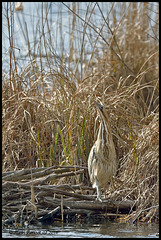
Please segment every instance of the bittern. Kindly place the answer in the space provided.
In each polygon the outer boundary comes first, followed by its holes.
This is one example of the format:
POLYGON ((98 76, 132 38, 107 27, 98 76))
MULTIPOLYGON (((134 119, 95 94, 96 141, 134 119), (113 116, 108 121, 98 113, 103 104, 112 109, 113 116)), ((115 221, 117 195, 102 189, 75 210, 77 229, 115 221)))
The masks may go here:
POLYGON ((97 192, 97 200, 102 201, 101 196, 101 187, 106 187, 107 185, 112 179, 116 172, 117 168, 116 153, 115 146, 113 140, 111 128, 108 120, 109 118, 107 113, 104 107, 100 104, 96 102, 96 104, 101 120, 98 133, 97 139, 91 149, 88 159, 88 170, 90 178, 91 183, 92 183, 94 188, 96 188, 97 192))

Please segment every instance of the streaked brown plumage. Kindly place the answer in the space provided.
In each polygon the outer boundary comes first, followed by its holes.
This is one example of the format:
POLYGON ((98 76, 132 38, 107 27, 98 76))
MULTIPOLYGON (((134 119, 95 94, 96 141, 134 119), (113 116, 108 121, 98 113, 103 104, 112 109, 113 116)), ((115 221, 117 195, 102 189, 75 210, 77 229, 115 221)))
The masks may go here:
POLYGON ((101 120, 101 122, 99 128, 98 136, 96 141, 91 149, 88 159, 88 170, 90 178, 90 180, 93 185, 97 190, 97 200, 102 201, 101 198, 101 187, 106 187, 107 185, 115 174, 117 169, 116 152, 113 140, 112 133, 109 123, 107 113, 104 107, 100 104, 96 102, 96 105, 98 109, 101 120))

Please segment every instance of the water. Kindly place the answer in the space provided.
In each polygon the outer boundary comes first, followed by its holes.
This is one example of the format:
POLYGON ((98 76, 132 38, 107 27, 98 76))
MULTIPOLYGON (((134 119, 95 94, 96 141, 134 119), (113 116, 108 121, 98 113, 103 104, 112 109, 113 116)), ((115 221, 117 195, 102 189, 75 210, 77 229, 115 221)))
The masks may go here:
MULTIPOLYGON (((48 53, 53 57, 55 53, 58 57, 63 55, 63 59, 66 59, 66 64, 70 55, 71 46, 71 42, 74 44, 74 50, 77 51, 73 55, 74 60, 78 59, 81 51, 84 23, 81 19, 76 18, 74 31, 72 36, 72 27, 73 15, 67 8, 67 7, 60 2, 52 2, 54 3, 44 2, 23 2, 24 10, 22 11, 15 11, 13 3, 11 4, 12 12, 8 11, 10 23, 13 27, 13 44, 14 48, 10 50, 9 43, 9 38, 7 16, 7 3, 3 1, 2 10, 2 69, 4 70, 9 69, 10 65, 9 59, 10 51, 14 51, 17 62, 18 70, 22 71, 23 69, 31 59, 37 58, 38 61, 40 50, 43 57, 48 53), (29 58, 28 43, 29 41, 30 43, 31 56, 29 58), (12 24, 10 15, 12 14, 14 21, 12 24), (44 38, 46 42, 45 44, 47 49, 44 49, 44 38), (47 24, 46 18, 49 20, 47 24), (73 37, 74 41, 72 41, 73 37)), ((94 7, 95 3, 85 2, 76 3, 76 11, 83 20, 90 19, 89 23, 96 29, 101 27, 104 23, 103 17, 97 6, 94 7), (91 16, 90 15, 93 8, 95 8, 91 16)), ((83 48, 86 54, 86 60, 90 58, 96 38, 98 37, 98 33, 92 30, 92 28, 88 26, 86 29, 86 33, 83 40, 84 44, 83 48)), ((99 5, 105 18, 110 11, 113 2, 100 2, 99 5)), ((118 23, 124 12, 120 2, 114 4, 114 9, 118 23)), ((149 3, 153 8, 151 12, 150 10, 151 26, 154 26, 155 12, 157 7, 157 3, 149 3)), ((104 27, 101 32, 106 39, 110 41, 111 34, 107 27, 104 27)), ((102 46, 103 40, 99 37, 95 49, 99 49, 99 55, 103 51, 102 46)), ((113 10, 108 18, 108 22, 112 30, 113 24, 112 20, 113 18, 113 10)), ((72 9, 73 6, 71 2, 66 4, 72 9)), ((125 8, 126 9, 130 3, 126 3, 125 8)), ((153 37, 153 31, 151 30, 151 36, 153 37)), ((44 67, 46 64, 44 61, 44 67)))
MULTIPOLYGON (((44 48, 44 38, 41 36, 45 36, 47 51, 51 53, 51 55, 62 56, 68 60, 68 56, 70 55, 71 43, 71 31, 73 16, 65 6, 61 3, 57 2, 51 3, 47 2, 42 4, 42 2, 23 2, 24 11, 13 11, 14 22, 13 27, 14 52, 16 57, 18 60, 18 66, 23 68, 27 63, 27 62, 31 60, 28 56, 28 39, 30 44, 31 53, 38 58, 41 48, 41 55, 44 56, 46 55, 46 51, 44 48), (46 19, 46 15, 48 20, 48 25, 46 19), (50 28, 50 34, 48 33, 50 28)), ((6 14, 7 4, 3 2, 2 27, 2 58, 3 56, 2 65, 4 70, 10 66, 9 61, 9 52, 10 54, 8 31, 7 21, 6 14)), ((83 27, 83 23, 81 23, 75 27, 77 30, 73 33, 75 34, 74 38, 77 39, 73 42, 77 45, 73 47, 78 50, 77 54, 79 54, 82 39, 83 27)), ((90 5, 90 10, 93 7, 94 3, 79 3, 79 13, 82 18, 85 19, 86 12, 87 10, 87 6, 90 5)), ((85 37, 84 44, 90 53, 92 50, 91 44, 86 36, 85 37)), ((95 19, 94 20, 95 24, 102 25, 101 20, 100 14, 94 14, 95 19)), ((109 10, 110 4, 105 4, 107 5, 102 9, 107 13, 109 10)), ((72 9, 72 3, 66 3, 71 9, 72 9)), ((93 37, 93 41, 95 41, 94 34, 93 37)), ((14 9, 14 5, 12 5, 12 9, 14 9)), ((89 33, 88 27, 86 30, 89 33)))
POLYGON ((107 221, 106 223, 100 224, 84 224, 78 223, 76 224, 72 223, 68 224, 64 224, 58 223, 46 226, 35 226, 37 227, 31 226, 27 229, 20 229, 16 230, 8 229, 4 229, 2 233, 2 237, 5 238, 29 238, 33 237, 40 238, 92 238, 159 238, 159 225, 157 224, 145 224, 147 223, 135 225, 111 222, 112 221, 107 221))

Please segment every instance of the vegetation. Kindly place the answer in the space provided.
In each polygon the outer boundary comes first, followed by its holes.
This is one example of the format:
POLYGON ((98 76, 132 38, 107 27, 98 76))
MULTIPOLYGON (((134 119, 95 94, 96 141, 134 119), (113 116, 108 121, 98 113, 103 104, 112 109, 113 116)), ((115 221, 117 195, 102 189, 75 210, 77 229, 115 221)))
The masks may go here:
MULTIPOLYGON (((118 170, 114 183, 115 188, 109 187, 107 194, 110 199, 121 200, 131 199, 136 201, 136 212, 131 212, 126 220, 131 219, 141 221, 158 221, 159 187, 159 86, 158 71, 159 65, 158 56, 159 42, 158 38, 159 26, 159 4, 146 2, 142 3, 111 3, 107 9, 106 3, 86 3, 84 19, 81 14, 81 3, 67 3, 59 5, 59 21, 56 26, 58 34, 56 41, 53 35, 53 27, 48 14, 53 8, 53 3, 42 3, 40 10, 38 22, 33 25, 34 42, 30 41, 28 29, 25 19, 25 10, 21 13, 23 17, 22 23, 17 12, 17 16, 27 48, 27 54, 24 58, 29 61, 23 66, 17 57, 17 51, 21 54, 22 50, 18 50, 14 38, 15 25, 14 2, 2 4, 3 14, 7 20, 10 49, 7 54, 9 58, 8 70, 3 69, 2 80, 2 171, 4 172, 33 167, 49 167, 54 165, 81 166, 87 166, 89 152, 96 138, 99 120, 94 102, 96 100, 105 106, 109 115, 117 152, 118 164, 118 170), (67 44, 63 30, 63 10, 69 18, 69 51, 68 57, 63 47, 67 44), (95 22, 96 10, 101 20, 99 25, 95 22), (103 11, 106 6, 107 10, 107 17, 103 11), (59 47, 60 52, 59 58, 56 51, 59 47)), ((73 176, 64 178, 67 183, 82 182, 86 185, 90 185, 87 171, 83 176, 77 177, 73 176)))

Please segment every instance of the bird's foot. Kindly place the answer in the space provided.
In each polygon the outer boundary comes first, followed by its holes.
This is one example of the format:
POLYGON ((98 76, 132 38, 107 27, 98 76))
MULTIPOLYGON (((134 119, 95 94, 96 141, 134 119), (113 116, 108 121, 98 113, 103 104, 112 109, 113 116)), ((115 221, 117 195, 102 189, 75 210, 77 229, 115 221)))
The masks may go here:
POLYGON ((102 202, 102 201, 101 197, 98 197, 97 195, 96 201, 102 202))

